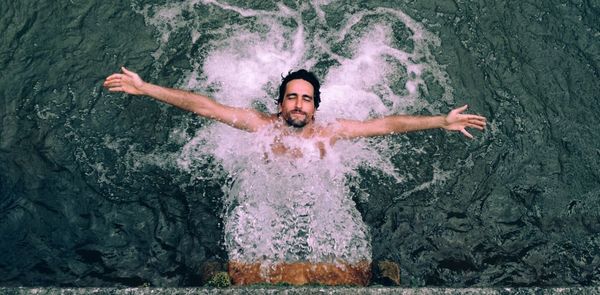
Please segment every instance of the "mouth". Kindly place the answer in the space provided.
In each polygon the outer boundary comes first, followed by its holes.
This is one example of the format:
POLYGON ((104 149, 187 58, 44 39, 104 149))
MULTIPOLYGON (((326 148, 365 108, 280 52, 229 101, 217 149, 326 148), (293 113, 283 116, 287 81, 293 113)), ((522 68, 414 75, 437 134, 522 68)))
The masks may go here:
POLYGON ((306 116, 306 113, 305 113, 301 111, 292 111, 291 114, 294 115, 302 115, 306 116))

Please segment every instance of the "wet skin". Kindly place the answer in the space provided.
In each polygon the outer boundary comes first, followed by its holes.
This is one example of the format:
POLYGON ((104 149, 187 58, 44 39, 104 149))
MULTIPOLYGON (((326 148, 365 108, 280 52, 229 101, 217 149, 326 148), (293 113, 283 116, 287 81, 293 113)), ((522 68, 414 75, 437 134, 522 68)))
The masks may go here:
POLYGON ((144 82, 136 73, 130 71, 123 67, 122 72, 109 75, 103 85, 112 92, 123 92, 136 95, 146 95, 164 102, 195 113, 201 116, 221 122, 236 128, 250 132, 255 132, 269 126, 273 126, 282 133, 276 136, 295 136, 303 138, 323 138, 327 144, 332 145, 338 140, 364 137, 381 136, 429 129, 440 128, 451 131, 458 131, 469 138, 474 138, 465 128, 471 128, 483 130, 486 124, 486 118, 478 115, 462 114, 467 109, 467 105, 451 110, 447 115, 425 116, 395 115, 361 121, 355 120, 337 119, 335 123, 324 126, 315 126, 314 122, 315 114, 313 91, 312 85, 306 81, 298 79, 290 81, 287 85, 283 100, 280 105, 280 114, 266 114, 253 109, 233 107, 221 104, 204 95, 182 90, 168 88, 144 82))

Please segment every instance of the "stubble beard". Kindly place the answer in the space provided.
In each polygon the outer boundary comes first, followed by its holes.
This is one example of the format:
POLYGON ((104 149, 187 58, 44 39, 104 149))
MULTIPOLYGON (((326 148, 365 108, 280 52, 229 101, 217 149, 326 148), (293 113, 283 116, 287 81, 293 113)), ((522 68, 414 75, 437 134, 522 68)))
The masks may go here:
POLYGON ((303 116, 304 114, 304 119, 296 119, 292 118, 292 116, 291 111, 288 116, 285 116, 285 120, 288 125, 295 128, 302 128, 306 126, 308 124, 309 120, 308 116, 306 113, 302 112, 303 116))

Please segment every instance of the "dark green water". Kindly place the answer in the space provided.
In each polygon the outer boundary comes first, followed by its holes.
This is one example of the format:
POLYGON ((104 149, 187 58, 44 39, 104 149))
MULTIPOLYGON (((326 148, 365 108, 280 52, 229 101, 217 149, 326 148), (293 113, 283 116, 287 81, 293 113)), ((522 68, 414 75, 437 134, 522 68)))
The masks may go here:
MULTIPOLYGON (((333 53, 350 58, 348 43, 370 30, 369 22, 384 21, 393 27, 395 48, 411 51, 410 32, 395 16, 377 9, 383 7, 404 12, 441 41, 426 44, 435 60, 449 84, 437 83, 433 73, 422 76, 429 90, 404 109, 413 113, 447 112, 451 107, 467 103, 471 111, 488 117, 488 129, 471 141, 443 131, 419 132, 384 140, 403 148, 389 157, 403 182, 367 165, 356 169, 359 175, 349 181, 352 195, 371 233, 372 260, 389 259, 400 263, 403 286, 597 286, 600 281, 600 115, 600 3, 596 1, 427 1, 343 3, 335 2, 316 7, 286 0, 285 5, 299 14, 306 33, 304 59, 315 58, 314 69, 322 78, 341 65, 333 58, 319 51, 313 40, 331 40, 333 53), (333 36, 353 14, 372 13, 352 29, 357 33, 336 43, 333 36), (452 89, 452 98, 442 100, 445 89, 452 89)), ((255 18, 211 4, 186 5, 173 1, 72 1, 0 1, 0 120, 0 286, 199 286, 201 265, 208 260, 227 261, 227 254, 222 245, 221 202, 228 175, 209 154, 193 166, 193 171, 183 171, 175 164, 184 146, 210 122, 143 97, 110 94, 100 87, 104 78, 126 64, 152 83, 217 93, 218 83, 205 88, 187 82, 192 72, 207 77, 202 64, 240 27, 252 32, 269 32, 269 27, 255 18), (178 7, 180 12, 172 22, 154 16, 159 8, 178 7)), ((276 4, 264 1, 231 6, 275 13, 280 11, 276 4)), ((395 92, 405 81, 406 71, 388 84, 395 92)), ((277 15, 283 27, 297 28, 299 22, 277 15)))

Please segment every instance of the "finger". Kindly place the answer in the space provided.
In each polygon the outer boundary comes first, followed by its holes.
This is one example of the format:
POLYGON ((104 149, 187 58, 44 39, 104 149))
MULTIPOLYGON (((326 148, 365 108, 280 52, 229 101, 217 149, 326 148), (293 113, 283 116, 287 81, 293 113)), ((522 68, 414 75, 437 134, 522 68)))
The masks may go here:
POLYGON ((470 119, 485 121, 486 121, 486 118, 482 116, 474 115, 468 115, 466 116, 470 119))
POLYGON ((475 128, 480 130, 484 130, 485 129, 485 125, 470 124, 468 127, 475 128))
POLYGON ((460 107, 454 110, 458 112, 456 113, 461 113, 465 111, 468 107, 468 105, 463 105, 465 106, 460 107))
POLYGON ((460 132, 467 137, 471 139, 473 139, 473 136, 468 132, 464 129, 461 129, 460 132))
POLYGON ((485 125, 486 123, 486 121, 484 120, 479 120, 481 119, 473 118, 475 119, 471 119, 467 120, 469 123, 481 125, 485 125))
POLYGON ((116 80, 112 80, 110 81, 106 81, 102 84, 107 87, 121 86, 121 82, 116 80))
POLYGON ((123 66, 122 65, 121 69, 124 73, 128 75, 132 75, 135 74, 135 73, 129 70, 123 66))
POLYGON ((474 128, 480 130, 484 130, 484 127, 480 125, 472 124, 468 124, 467 127, 474 128))
POLYGON ((111 92, 122 92, 124 91, 123 87, 114 87, 107 89, 111 92))
POLYGON ((110 80, 121 79, 123 75, 121 74, 116 73, 114 74, 113 74, 107 77, 106 79, 107 81, 110 80))

